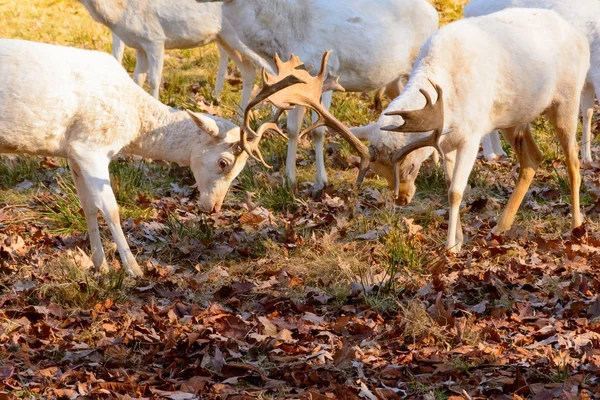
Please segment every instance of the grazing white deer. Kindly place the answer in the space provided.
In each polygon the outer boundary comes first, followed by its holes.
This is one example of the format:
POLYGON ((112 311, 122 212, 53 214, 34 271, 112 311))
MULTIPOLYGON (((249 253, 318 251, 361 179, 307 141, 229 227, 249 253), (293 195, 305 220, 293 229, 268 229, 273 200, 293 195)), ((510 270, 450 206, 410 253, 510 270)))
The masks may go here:
MULTIPOLYGON (((508 8, 537 8, 553 10, 570 23, 586 36, 590 45, 590 51, 591 55, 590 68, 587 74, 586 82, 581 95, 581 111, 583 119, 583 128, 581 152, 582 163, 592 163, 591 146, 592 136, 591 127, 594 105, 594 97, 600 99, 600 2, 596 0, 473 0, 463 8, 465 17, 475 17, 485 15, 508 8)), ((497 132, 495 136, 488 136, 483 139, 484 153, 488 159, 497 154, 494 149, 501 148, 497 132)))
POLYGON ((243 85, 241 106, 245 107, 250 96, 255 75, 255 70, 251 63, 223 41, 219 35, 222 28, 222 2, 207 2, 197 3, 193 0, 176 2, 165 0, 149 1, 135 0, 79 0, 86 8, 94 20, 103 24, 112 31, 113 47, 113 55, 121 63, 125 44, 136 49, 136 65, 134 73, 134 81, 142 87, 148 74, 152 95, 158 99, 163 67, 165 49, 180 49, 200 47, 216 41, 218 46, 220 60, 216 83, 213 95, 218 96, 223 88, 229 55, 240 69, 243 85))
POLYGON ((430 38, 424 46, 402 94, 391 103, 376 123, 351 130, 357 137, 370 140, 371 168, 395 187, 397 202, 402 205, 409 204, 415 192, 414 182, 423 161, 437 148, 443 156, 450 210, 447 248, 454 252, 460 251, 463 239, 458 210, 483 136, 494 129, 499 129, 515 151, 520 165, 518 182, 494 231, 498 235, 508 230, 542 160, 542 153, 536 145, 529 129, 529 122, 544 113, 553 125, 565 154, 571 188, 572 208, 572 227, 578 227, 582 221, 579 205, 580 178, 576 139, 579 98, 589 66, 589 46, 587 38, 553 11, 535 9, 509 9, 486 16, 461 20, 445 26, 430 38), (410 133, 394 133, 389 130, 410 133))
MULTIPOLYGON (((319 65, 323 52, 333 50, 328 69, 329 73, 340 77, 340 82, 347 91, 370 91, 384 87, 402 75, 408 75, 423 43, 438 28, 438 16, 436 10, 425 0, 356 0, 352 1, 340 0, 225 0, 223 7, 224 20, 228 21, 228 29, 222 29, 221 36, 228 44, 254 63, 258 67, 263 67, 270 73, 274 73, 273 57, 277 53, 285 60, 293 53, 309 65, 319 65)), ((287 182, 293 185, 296 179, 296 155, 304 111, 304 107, 298 107, 288 115, 288 132, 289 140, 286 164, 287 182)), ((327 183, 323 151, 324 139, 324 127, 313 130, 316 158, 317 174, 313 194, 318 197, 327 183)), ((327 109, 330 105, 333 96, 330 91, 323 93, 323 103, 327 109)))
POLYGON ((146 157, 171 161, 183 166, 190 166, 198 185, 200 208, 207 212, 218 211, 232 181, 244 167, 248 156, 241 151, 239 127, 228 121, 215 117, 172 109, 152 97, 133 82, 125 71, 113 57, 105 53, 18 40, 0 39, 0 153, 23 153, 67 158, 87 222, 93 262, 97 268, 107 268, 98 225, 97 214, 100 209, 108 224, 126 271, 132 275, 143 275, 128 245, 120 225, 118 207, 111 187, 108 167, 112 157, 121 151, 146 157))

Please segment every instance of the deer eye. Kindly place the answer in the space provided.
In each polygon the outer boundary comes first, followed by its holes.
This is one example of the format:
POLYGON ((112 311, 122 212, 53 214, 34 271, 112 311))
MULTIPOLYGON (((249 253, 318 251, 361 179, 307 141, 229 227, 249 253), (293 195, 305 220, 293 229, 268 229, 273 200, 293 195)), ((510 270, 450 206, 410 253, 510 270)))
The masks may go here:
POLYGON ((227 159, 223 158, 221 158, 220 160, 219 158, 218 164, 221 169, 224 170, 228 167, 230 163, 227 159))

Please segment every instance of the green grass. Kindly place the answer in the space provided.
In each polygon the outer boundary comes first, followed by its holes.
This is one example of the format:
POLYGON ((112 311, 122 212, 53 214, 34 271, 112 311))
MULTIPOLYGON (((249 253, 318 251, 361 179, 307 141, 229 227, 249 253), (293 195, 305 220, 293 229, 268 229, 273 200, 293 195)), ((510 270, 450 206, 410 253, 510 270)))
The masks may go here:
POLYGON ((33 182, 39 181, 41 177, 43 170, 40 169, 40 158, 32 156, 16 156, 10 157, 4 156, 0 156, 0 189, 9 189, 22 182, 26 179, 33 182))
POLYGON ((70 177, 64 179, 61 175, 57 175, 57 190, 51 191, 47 197, 38 197, 38 201, 42 204, 43 210, 41 213, 44 218, 53 224, 52 232, 60 234, 71 234, 75 232, 85 232, 87 228, 85 216, 81 207, 74 183, 70 177))
POLYGON ((209 243, 214 236, 215 232, 212 225, 206 217, 201 215, 197 219, 182 221, 175 214, 169 214, 166 224, 168 232, 176 239, 186 238, 197 239, 205 243, 209 243))
POLYGON ((76 251, 54 260, 45 267, 45 272, 55 278, 39 287, 40 297, 60 305, 66 308, 89 308, 96 304, 109 298, 119 302, 126 299, 128 289, 124 282, 125 278, 125 273, 124 269, 115 270, 111 269, 109 273, 100 278, 94 277, 91 271, 82 270, 83 264, 76 251))

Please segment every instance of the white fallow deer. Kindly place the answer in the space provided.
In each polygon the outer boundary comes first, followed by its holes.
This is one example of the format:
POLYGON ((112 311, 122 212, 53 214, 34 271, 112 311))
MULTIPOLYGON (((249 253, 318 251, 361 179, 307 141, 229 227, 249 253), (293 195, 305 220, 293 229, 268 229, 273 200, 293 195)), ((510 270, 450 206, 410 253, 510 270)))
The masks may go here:
POLYGON ((154 1, 130 0, 79 0, 88 11, 94 20, 106 26, 112 31, 113 47, 113 55, 121 63, 124 49, 124 44, 136 50, 136 67, 134 73, 134 81, 142 87, 148 74, 152 96, 158 98, 163 67, 165 49, 182 49, 200 47, 216 41, 219 52, 220 62, 213 95, 218 96, 222 91, 227 70, 228 56, 234 61, 242 76, 242 100, 240 104, 243 110, 250 97, 255 73, 253 65, 234 49, 227 45, 219 35, 223 27, 222 2, 207 2, 158 0, 154 1))
MULTIPOLYGON (((408 75, 423 43, 438 28, 438 16, 436 10, 425 0, 352 0, 308 0, 304 1, 254 0, 224 0, 223 15, 232 31, 223 30, 221 34, 224 40, 258 67, 264 67, 271 75, 276 71, 272 59, 276 53, 286 60, 293 53, 310 66, 318 65, 323 53, 328 50, 333 50, 327 72, 340 78, 340 82, 347 91, 358 92, 376 90, 386 86, 400 76, 408 75)), ((296 156, 304 111, 304 107, 298 107, 288 114, 288 132, 289 140, 286 164, 286 174, 289 185, 294 185, 296 180, 296 156)), ((325 129, 321 127, 313 132, 317 169, 313 195, 319 197, 327 183, 323 150, 325 129)), ((333 94, 329 91, 322 94, 325 108, 329 108, 333 94)))
MULTIPOLYGON (((581 95, 581 111, 583 118, 583 128, 581 152, 582 163, 592 163, 591 145, 592 137, 591 128, 595 97, 600 99, 600 2, 596 0, 473 0, 464 7, 464 17, 475 17, 485 15, 508 8, 531 8, 550 9, 556 12, 568 22, 574 26, 587 37, 590 47, 590 68, 587 74, 586 82, 581 95)), ((502 150, 497 132, 483 138, 484 155, 489 159, 498 154, 497 149, 502 150)))
POLYGON ((111 187, 108 167, 112 157, 121 151, 155 159, 175 162, 183 166, 190 166, 198 186, 200 208, 207 212, 218 211, 232 181, 244 167, 247 157, 239 145, 240 134, 239 127, 228 121, 216 117, 177 110, 164 105, 136 85, 117 61, 111 56, 105 53, 19 40, 0 39, 0 153, 21 153, 67 158, 87 222, 93 263, 97 268, 106 269, 106 262, 99 230, 97 214, 101 210, 116 243, 123 264, 129 275, 143 275, 128 245, 120 224, 118 207, 111 187))
POLYGON ((424 46, 402 94, 390 104, 376 123, 351 130, 355 135, 370 142, 371 168, 394 186, 397 203, 404 205, 410 202, 415 192, 414 182, 422 163, 436 147, 443 156, 450 210, 447 248, 453 252, 459 251, 463 242, 459 208, 483 136, 494 129, 499 129, 515 151, 520 167, 518 181, 505 210, 492 232, 499 235, 508 230, 542 160, 542 155, 533 138, 528 125, 541 113, 548 117, 564 150, 571 189, 572 213, 572 228, 582 223, 579 201, 580 178, 576 139, 579 98, 589 66, 589 45, 585 36, 553 11, 532 9, 510 9, 486 16, 461 20, 445 26, 430 38, 424 46))

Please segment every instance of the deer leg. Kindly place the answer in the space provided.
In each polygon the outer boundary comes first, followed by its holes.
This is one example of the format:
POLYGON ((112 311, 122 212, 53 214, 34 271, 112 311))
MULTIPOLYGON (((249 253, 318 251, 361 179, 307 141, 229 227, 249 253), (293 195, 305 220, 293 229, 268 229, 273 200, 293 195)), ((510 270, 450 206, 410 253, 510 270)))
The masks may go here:
MULTIPOLYGON (((447 243, 447 249, 453 253, 458 253, 462 246, 463 235, 460 220, 460 205, 466 188, 468 183, 468 179, 476 159, 479 146, 479 140, 463 143, 455 152, 454 166, 452 172, 452 178, 449 184, 448 198, 450 210, 447 243)), ((445 161, 446 174, 449 175, 449 169, 452 165, 452 161, 445 161)))
POLYGON ((498 131, 495 130, 484 136, 482 140, 482 144, 484 156, 488 161, 492 161, 501 156, 506 156, 506 154, 502 148, 502 147, 498 131))
POLYGON ((242 91, 240 104, 241 110, 245 109, 249 102, 252 92, 254 82, 256 75, 256 68, 249 60, 244 58, 238 65, 240 72, 242 80, 242 91))
MULTIPOLYGON (((458 150, 454 149, 449 152, 445 153, 443 166, 445 175, 445 181, 447 190, 451 190, 450 189, 452 182, 452 178, 454 170, 457 151, 458 150)), ((458 218, 456 231, 455 232, 455 237, 456 243, 462 245, 463 241, 463 234, 461 225, 460 218, 458 218)), ((433 152, 437 155, 437 150, 433 152)))
POLYGON ((95 268, 105 273, 108 272, 108 265, 107 265, 100 235, 98 221, 98 209, 94 203, 83 178, 82 172, 77 164, 72 158, 68 160, 76 187, 79 199, 83 209, 87 225, 91 251, 91 258, 95 268))
POLYGON ((145 81, 147 76, 148 70, 148 58, 146 52, 142 49, 136 49, 136 64, 134 72, 134 82, 141 87, 143 87, 145 81))
POLYGON ((116 58, 119 63, 122 63, 125 47, 125 45, 117 35, 113 32, 111 32, 112 36, 112 55, 116 58))
MULTIPOLYGON (((316 162, 316 179, 312 194, 312 198, 321 198, 327 185, 327 175, 324 158, 324 145, 325 127, 320 127, 314 130, 313 134, 316 162)), ((324 107, 328 110, 331 105, 333 93, 331 90, 322 94, 322 102, 324 107)), ((314 112, 312 114, 312 122, 315 123, 319 116, 314 112)))
POLYGON ((536 171, 543 159, 543 154, 535 143, 534 139, 531 133, 529 125, 511 128, 503 130, 503 134, 515 151, 520 167, 517 183, 513 192, 498 223, 491 232, 497 235, 501 234, 509 229, 514 221, 518 209, 530 186, 536 171))
POLYGON ((591 149, 591 142, 592 138, 591 127, 594 108, 595 94, 593 85, 586 83, 581 94, 581 110, 583 121, 582 143, 581 150, 581 159, 584 164, 592 162, 591 149))
MULTIPOLYGON (((250 99, 256 74, 256 68, 249 59, 244 56, 238 51, 230 46, 221 39, 216 39, 220 49, 222 49, 233 61, 239 70, 242 78, 242 91, 240 105, 241 110, 245 109, 250 99)), ((220 57, 224 57, 222 53, 220 53, 220 57)))
POLYGON ((155 45, 148 49, 145 50, 148 56, 149 70, 149 78, 152 96, 158 99, 159 95, 161 81, 164 61, 164 44, 160 43, 155 45))
POLYGON ((582 218, 580 208, 580 188, 581 184, 580 169, 580 165, 578 157, 576 137, 578 118, 577 109, 573 110, 574 107, 570 104, 563 103, 556 106, 556 110, 551 110, 548 114, 552 123, 555 128, 557 136, 565 154, 565 161, 569 178, 571 195, 572 217, 572 228, 576 228, 582 224, 582 218))
POLYGON ((227 71, 227 67, 229 59, 228 53, 225 50, 218 42, 217 47, 219 54, 219 64, 218 71, 216 79, 215 86, 212 92, 212 96, 218 99, 222 92, 227 71))
POLYGON ((86 189, 88 194, 87 201, 91 202, 95 207, 101 211, 109 227, 116 245, 125 269, 127 273, 133 276, 142 276, 143 272, 138 265, 128 245, 120 224, 118 205, 111 187, 108 167, 110 160, 108 157, 102 157, 96 152, 92 154, 79 152, 73 155, 73 161, 79 166, 78 170, 81 174, 81 180, 82 184, 86 189))
POLYGON ((287 126, 289 139, 288 144, 286 163, 286 172, 287 184, 291 187, 295 187, 296 181, 296 157, 298 145, 299 135, 301 129, 305 108, 297 105, 294 109, 288 112, 287 126))

